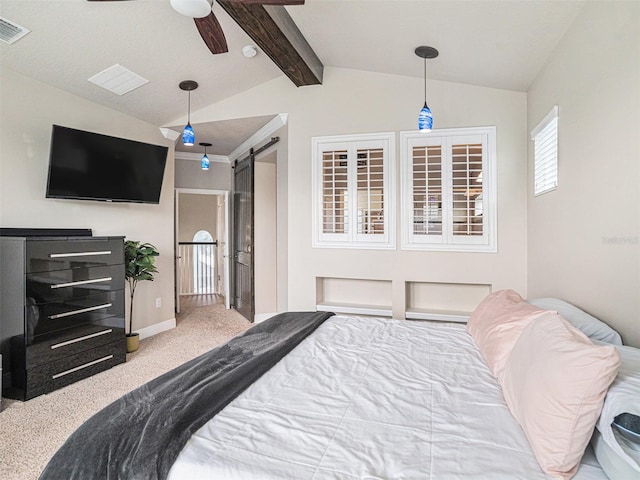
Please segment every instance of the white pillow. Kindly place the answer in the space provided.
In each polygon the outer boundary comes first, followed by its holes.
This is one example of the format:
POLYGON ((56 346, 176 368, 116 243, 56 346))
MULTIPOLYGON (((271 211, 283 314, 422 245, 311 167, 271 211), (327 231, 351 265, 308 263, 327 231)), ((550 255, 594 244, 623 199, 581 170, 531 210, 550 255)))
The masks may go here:
POLYGON ((565 301, 555 298, 540 298, 538 299, 527 300, 528 303, 542 309, 549 310, 554 310, 590 338, 596 340, 615 345, 623 345, 620 335, 616 331, 600 320, 577 307, 565 301))
POLYGON ((612 448, 604 440, 597 428, 594 432, 591 443, 594 453, 599 465, 606 474, 608 478, 616 480, 633 479, 638 478, 638 471, 632 465, 627 462, 612 448))
POLYGON ((618 472, 625 471, 635 472, 635 477, 640 478, 640 451, 637 446, 623 438, 611 424, 617 416, 623 413, 628 413, 640 416, 640 350, 629 346, 616 346, 621 362, 618 374, 610 387, 606 396, 601 414, 595 426, 601 437, 594 436, 594 448, 596 456, 607 474, 612 478, 621 478, 618 472), (603 442, 607 445, 598 445, 603 442))

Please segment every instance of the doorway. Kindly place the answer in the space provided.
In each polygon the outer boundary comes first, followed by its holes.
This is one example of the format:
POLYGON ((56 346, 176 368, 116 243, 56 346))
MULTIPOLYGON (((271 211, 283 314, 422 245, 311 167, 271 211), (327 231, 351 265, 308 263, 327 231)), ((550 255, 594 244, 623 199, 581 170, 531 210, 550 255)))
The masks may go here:
POLYGON ((234 166, 233 243, 233 249, 234 305, 237 311, 253 324, 255 313, 255 282, 254 259, 254 170, 255 158, 252 148, 250 156, 241 161, 236 161, 234 166))
POLYGON ((176 188, 175 193, 175 296, 176 314, 179 314, 183 305, 194 306, 201 306, 223 303, 230 309, 229 269, 228 253, 229 239, 229 192, 224 190, 211 190, 176 188))

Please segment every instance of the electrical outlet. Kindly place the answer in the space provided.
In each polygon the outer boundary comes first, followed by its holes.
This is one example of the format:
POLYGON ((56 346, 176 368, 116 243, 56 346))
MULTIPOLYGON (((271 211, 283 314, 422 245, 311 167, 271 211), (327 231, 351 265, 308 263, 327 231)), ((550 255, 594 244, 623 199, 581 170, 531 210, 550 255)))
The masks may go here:
POLYGON ((161 306, 161 298, 156 298, 156 308, 160 308, 161 306))

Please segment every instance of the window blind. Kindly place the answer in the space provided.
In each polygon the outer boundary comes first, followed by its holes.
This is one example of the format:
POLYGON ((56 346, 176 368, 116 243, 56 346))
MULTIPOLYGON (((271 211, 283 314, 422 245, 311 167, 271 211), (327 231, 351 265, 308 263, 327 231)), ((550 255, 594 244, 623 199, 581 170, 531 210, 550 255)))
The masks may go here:
POLYGON ((384 158, 382 148, 376 149, 357 149, 357 210, 358 214, 357 227, 359 234, 384 234, 384 219, 385 215, 384 194, 384 158))
POLYGON ((348 220, 347 216, 348 208, 348 198, 347 194, 348 180, 348 164, 347 160, 348 156, 346 150, 341 150, 337 151, 326 151, 322 153, 322 219, 323 217, 322 229, 323 233, 348 233, 348 220))
POLYGON ((413 146, 412 166, 413 170, 413 235, 442 235, 442 148, 439 144, 431 146, 413 146))
POLYGON ((552 110, 545 117, 532 132, 531 135, 534 142, 534 195, 539 195, 555 189, 558 184, 558 106, 554 106, 552 110))
POLYGON ((482 172, 482 165, 483 153, 482 144, 460 143, 454 143, 451 148, 452 166, 452 181, 453 187, 452 204, 453 236, 483 235, 482 214, 476 214, 476 199, 480 198, 482 202, 483 184, 478 179, 482 172))

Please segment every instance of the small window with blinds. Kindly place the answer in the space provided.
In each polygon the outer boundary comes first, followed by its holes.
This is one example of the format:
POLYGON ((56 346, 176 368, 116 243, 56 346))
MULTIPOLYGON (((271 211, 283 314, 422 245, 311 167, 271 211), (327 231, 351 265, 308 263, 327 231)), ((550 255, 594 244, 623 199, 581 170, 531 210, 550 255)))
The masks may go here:
POLYGON ((534 195, 539 195, 554 190, 558 184, 558 107, 556 104, 552 109, 534 129, 531 133, 531 137, 534 143, 534 195))
POLYGON ((402 210, 402 247, 405 249, 496 252, 496 208, 494 183, 495 161, 495 127, 479 127, 475 128, 435 130, 428 134, 416 132, 401 132, 402 210))
POLYGON ((313 193, 316 200, 313 204, 313 247, 364 248, 395 248, 394 223, 392 167, 394 149, 394 133, 317 137, 312 140, 313 162, 313 193))

